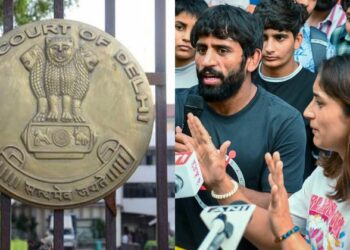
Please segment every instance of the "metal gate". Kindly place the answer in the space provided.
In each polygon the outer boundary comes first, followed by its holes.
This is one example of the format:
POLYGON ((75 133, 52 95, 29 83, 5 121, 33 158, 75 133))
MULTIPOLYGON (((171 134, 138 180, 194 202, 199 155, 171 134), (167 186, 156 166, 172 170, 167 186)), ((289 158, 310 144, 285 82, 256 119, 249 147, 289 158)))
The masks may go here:
MULTIPOLYGON (((165 60, 165 0, 155 0, 155 38, 155 49, 155 62, 156 66, 154 72, 146 74, 151 85, 155 85, 156 93, 155 107, 156 115, 156 170, 157 204, 157 245, 160 250, 168 249, 168 206, 167 201, 168 197, 167 176, 167 161, 166 120, 166 107, 165 60)), ((115 201, 115 192, 105 198, 105 218, 106 224, 105 226, 106 250, 116 250, 116 221, 115 206, 117 201, 115 201)), ((1 221, 0 228, 0 250, 10 250, 11 224, 11 198, 4 194, 0 194, 1 221)), ((54 210, 54 250, 63 250, 63 220, 64 210, 54 210)), ((115 0, 105 0, 105 31, 113 36, 115 35, 115 0)), ((13 29, 13 18, 14 14, 13 9, 13 0, 3 0, 4 32, 5 33, 13 29)), ((64 14, 64 7, 63 0, 54 0, 54 18, 63 18, 64 14)))

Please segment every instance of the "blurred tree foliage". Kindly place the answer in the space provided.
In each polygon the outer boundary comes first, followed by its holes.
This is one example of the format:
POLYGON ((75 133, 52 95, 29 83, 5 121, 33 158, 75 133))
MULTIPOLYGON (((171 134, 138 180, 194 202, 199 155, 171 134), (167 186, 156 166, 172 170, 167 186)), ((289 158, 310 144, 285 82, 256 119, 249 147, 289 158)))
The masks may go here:
POLYGON ((33 217, 29 217, 22 213, 17 217, 14 215, 12 215, 12 226, 19 232, 22 237, 33 240, 37 238, 36 230, 35 230, 38 224, 35 218, 33 217))
MULTIPOLYGON (((54 0, 14 0, 14 9, 15 21, 16 25, 20 25, 34 21, 40 20, 43 18, 50 17, 50 13, 53 18, 53 10, 54 0)), ((78 0, 64 0, 64 5, 65 9, 74 5, 78 5, 78 0)), ((4 1, 0 0, 0 25, 4 24, 3 23, 3 7, 4 1)))
POLYGON ((94 219, 92 224, 91 228, 93 235, 94 239, 100 239, 104 237, 105 235, 105 224, 103 220, 101 219, 94 219))

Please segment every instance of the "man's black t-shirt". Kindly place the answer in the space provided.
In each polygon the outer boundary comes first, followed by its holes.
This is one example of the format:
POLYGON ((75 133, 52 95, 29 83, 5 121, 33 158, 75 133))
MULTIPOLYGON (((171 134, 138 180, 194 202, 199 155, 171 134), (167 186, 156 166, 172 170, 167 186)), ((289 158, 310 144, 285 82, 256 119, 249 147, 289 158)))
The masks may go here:
MULTIPOLYGON (((304 157, 299 157, 305 155, 305 143, 306 139, 303 119, 298 111, 278 97, 258 86, 255 97, 243 109, 231 116, 223 116, 218 114, 205 103, 200 119, 212 138, 213 142, 217 148, 227 140, 232 141, 229 150, 236 151, 235 163, 229 164, 226 171, 240 183, 251 189, 263 192, 270 192, 268 181, 268 170, 264 160, 265 152, 280 151, 284 164, 284 170, 285 184, 288 192, 293 193, 301 188, 304 170, 304 157)), ((176 245, 188 249, 197 249, 209 231, 199 217, 202 208, 208 205, 219 205, 210 195, 208 191, 200 191, 197 197, 181 199, 176 199, 176 212, 175 216, 176 222, 176 245)), ((176 90, 176 126, 182 126, 184 117, 184 105, 189 94, 198 94, 196 86, 189 89, 176 90)), ((255 249, 248 241, 242 241, 238 249, 255 249)))

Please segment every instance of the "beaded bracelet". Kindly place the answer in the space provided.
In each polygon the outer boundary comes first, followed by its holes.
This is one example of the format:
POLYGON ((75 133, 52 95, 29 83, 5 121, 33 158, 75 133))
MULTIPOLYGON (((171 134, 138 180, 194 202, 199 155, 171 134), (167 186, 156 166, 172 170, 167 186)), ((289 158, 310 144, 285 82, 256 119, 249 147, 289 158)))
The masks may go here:
POLYGON ((212 189, 211 194, 211 196, 214 198, 219 200, 226 199, 235 194, 237 191, 239 187, 238 183, 236 181, 232 180, 231 180, 233 184, 233 188, 230 192, 223 194, 216 194, 212 189))
POLYGON ((284 234, 278 237, 276 237, 275 242, 277 243, 282 241, 286 239, 293 234, 299 231, 301 229, 297 226, 294 226, 293 228, 284 234))

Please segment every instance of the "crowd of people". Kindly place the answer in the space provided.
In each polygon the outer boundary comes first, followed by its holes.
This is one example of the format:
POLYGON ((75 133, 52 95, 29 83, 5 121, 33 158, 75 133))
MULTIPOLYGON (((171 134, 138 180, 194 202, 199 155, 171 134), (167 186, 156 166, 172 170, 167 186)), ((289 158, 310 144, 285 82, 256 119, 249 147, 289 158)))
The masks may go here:
POLYGON ((204 179, 204 186, 195 197, 176 199, 176 246, 187 249, 197 249, 209 231, 198 214, 206 207, 216 205, 229 205, 239 200, 258 205, 237 249, 350 249, 350 143, 350 50, 350 0, 263 0, 251 2, 245 1, 175 0, 176 114, 176 120, 175 151, 194 151, 199 161, 204 179), (191 95, 201 96, 204 103, 203 110, 197 116, 184 112, 187 99, 191 95), (178 67, 192 65, 192 77, 178 77, 178 67), (186 121, 190 130, 190 135, 182 132, 182 128, 186 121), (226 158, 234 157, 234 164, 226 158))

